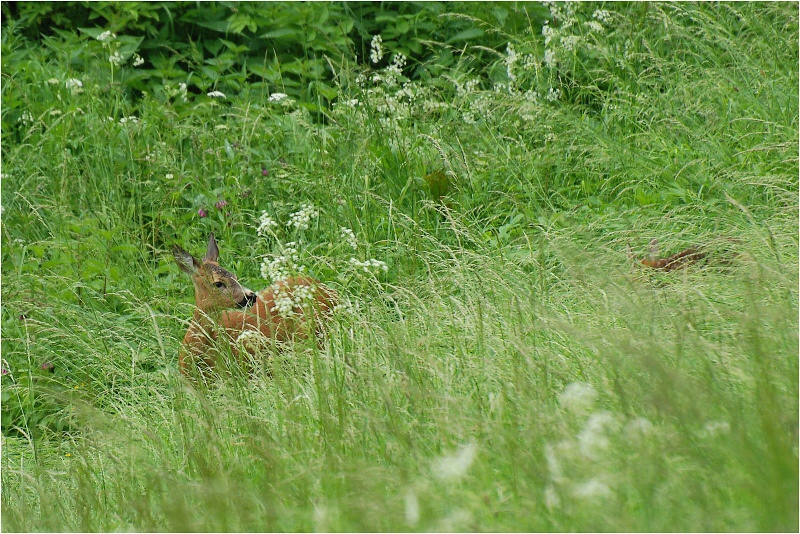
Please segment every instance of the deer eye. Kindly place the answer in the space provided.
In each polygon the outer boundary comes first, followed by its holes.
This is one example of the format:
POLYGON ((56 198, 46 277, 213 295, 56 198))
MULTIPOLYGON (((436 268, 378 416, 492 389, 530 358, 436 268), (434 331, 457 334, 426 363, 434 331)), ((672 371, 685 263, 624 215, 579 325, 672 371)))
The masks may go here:
POLYGON ((225 283, 221 281, 218 281, 213 284, 218 288, 223 288, 225 287, 225 283))

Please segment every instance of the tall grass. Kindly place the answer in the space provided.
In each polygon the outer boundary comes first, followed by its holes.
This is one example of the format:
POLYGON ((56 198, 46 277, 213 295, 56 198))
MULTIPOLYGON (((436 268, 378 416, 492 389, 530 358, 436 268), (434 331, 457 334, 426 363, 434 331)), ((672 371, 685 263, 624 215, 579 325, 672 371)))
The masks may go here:
MULTIPOLYGON (((2 510, 4 530, 300 531, 480 531, 796 531, 798 527, 798 398, 797 49, 797 8, 779 4, 650 5, 622 7, 591 55, 560 56, 561 100, 521 98, 521 93, 444 87, 442 80, 409 85, 419 99, 404 108, 394 86, 341 72, 341 103, 358 97, 361 106, 337 105, 319 122, 293 102, 203 100, 189 112, 148 98, 135 103, 104 89, 103 72, 83 73, 83 92, 72 94, 62 81, 75 76, 66 58, 4 34, 4 53, 23 51, 13 71, 3 68, 3 96, 31 115, 3 134, 2 322, 3 376, 2 510), (273 360, 271 377, 228 376, 208 388, 192 388, 176 373, 177 348, 191 310, 192 288, 167 253, 173 241, 197 253, 211 230, 220 242, 221 262, 255 288, 262 258, 278 256, 287 240, 302 242, 302 261, 350 304, 339 313, 322 348, 297 345, 273 360), (697 243, 733 249, 735 259, 666 274, 634 268, 625 255, 628 243, 640 257, 654 236, 667 254, 697 243), (283 222, 305 202, 321 211, 309 230, 260 238, 255 230, 262 210, 283 222), (349 258, 385 260, 389 272, 355 270, 349 258), (341 227, 352 228, 359 242, 354 252, 341 239, 341 227)), ((539 90, 556 79, 542 69, 517 73, 539 90)), ((541 36, 511 36, 520 50, 541 36)), ((595 6, 577 7, 589 20, 595 6)))

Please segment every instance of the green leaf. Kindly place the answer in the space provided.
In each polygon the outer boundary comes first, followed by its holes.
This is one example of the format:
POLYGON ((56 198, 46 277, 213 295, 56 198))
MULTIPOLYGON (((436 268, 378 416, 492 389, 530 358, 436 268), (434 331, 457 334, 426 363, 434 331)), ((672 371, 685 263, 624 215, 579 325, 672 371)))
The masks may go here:
POLYGON ((470 28, 460 32, 446 40, 447 44, 460 41, 466 41, 481 37, 485 34, 484 30, 480 28, 470 28))
POLYGON ((293 28, 281 28, 270 31, 261 35, 260 34, 260 38, 267 39, 274 39, 278 40, 285 39, 293 39, 298 35, 298 30, 293 28))

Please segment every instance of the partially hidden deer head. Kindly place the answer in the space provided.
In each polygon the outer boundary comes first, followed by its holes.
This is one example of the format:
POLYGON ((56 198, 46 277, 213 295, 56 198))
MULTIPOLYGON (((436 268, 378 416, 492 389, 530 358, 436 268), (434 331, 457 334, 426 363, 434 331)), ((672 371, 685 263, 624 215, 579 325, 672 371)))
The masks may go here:
POLYGON ((175 261, 181 270, 191 276, 195 291, 195 312, 184 337, 179 356, 179 368, 186 377, 196 378, 198 373, 205 377, 214 369, 220 356, 220 344, 226 344, 239 363, 252 369, 254 357, 260 352, 274 349, 277 343, 322 333, 325 320, 329 318, 337 299, 335 292, 313 278, 304 276, 290 277, 256 293, 241 285, 234 274, 219 265, 219 250, 212 232, 205 255, 200 261, 176 244, 172 250, 175 261))

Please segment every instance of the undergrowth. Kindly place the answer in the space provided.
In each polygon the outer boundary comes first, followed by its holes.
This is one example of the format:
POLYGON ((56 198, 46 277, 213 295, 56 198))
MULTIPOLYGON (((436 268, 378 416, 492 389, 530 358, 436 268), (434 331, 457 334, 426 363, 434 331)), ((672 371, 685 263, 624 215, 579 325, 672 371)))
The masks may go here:
MULTIPOLYGON (((2 509, 4 530, 293 531, 798 531, 798 130, 797 5, 785 4, 648 4, 550 4, 546 29, 518 28, 501 50, 470 50, 434 77, 416 76, 398 52, 371 67, 331 58, 336 96, 318 111, 280 92, 150 96, 115 89, 113 69, 86 61, 91 51, 63 35, 69 54, 3 31, 2 234, 2 509), (213 230, 220 245, 220 262, 254 290, 301 268, 337 290, 343 301, 323 346, 292 345, 273 362, 271 376, 221 378, 210 388, 191 387, 177 372, 177 350, 192 311, 193 290, 168 253, 174 242, 198 255, 213 230), (647 269, 627 257, 645 258, 652 237, 666 256, 692 246, 725 249, 728 259, 667 273, 647 269)), ((498 30, 478 17, 472 23, 487 33, 498 30)))

